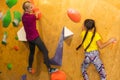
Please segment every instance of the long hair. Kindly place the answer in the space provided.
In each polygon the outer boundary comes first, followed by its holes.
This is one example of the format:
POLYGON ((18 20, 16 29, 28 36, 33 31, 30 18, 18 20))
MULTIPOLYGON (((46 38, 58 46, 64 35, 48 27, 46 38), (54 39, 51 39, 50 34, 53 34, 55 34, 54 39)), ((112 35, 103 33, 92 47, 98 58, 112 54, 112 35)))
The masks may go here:
POLYGON ((92 42, 96 32, 95 21, 91 19, 87 19, 84 21, 84 25, 86 28, 86 32, 81 44, 75 49, 77 50, 81 47, 85 40, 87 36, 89 30, 92 30, 94 27, 94 31, 93 34, 91 38, 91 40, 87 47, 85 48, 85 52, 87 50, 92 42))

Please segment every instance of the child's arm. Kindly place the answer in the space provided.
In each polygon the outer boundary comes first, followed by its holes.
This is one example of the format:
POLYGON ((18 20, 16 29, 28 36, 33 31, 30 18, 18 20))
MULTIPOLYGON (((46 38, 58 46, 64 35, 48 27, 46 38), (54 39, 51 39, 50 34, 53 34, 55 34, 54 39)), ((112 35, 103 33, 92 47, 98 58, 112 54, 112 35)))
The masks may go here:
POLYGON ((38 20, 41 18, 41 13, 39 9, 40 8, 33 8, 33 13, 35 13, 37 21, 38 20))
POLYGON ((41 14, 42 13, 38 12, 34 14, 36 14, 36 18, 38 21, 41 17, 41 14))
POLYGON ((112 38, 107 41, 103 43, 101 40, 98 40, 97 43, 98 47, 101 49, 107 46, 112 43, 116 42, 116 39, 114 38, 112 38))

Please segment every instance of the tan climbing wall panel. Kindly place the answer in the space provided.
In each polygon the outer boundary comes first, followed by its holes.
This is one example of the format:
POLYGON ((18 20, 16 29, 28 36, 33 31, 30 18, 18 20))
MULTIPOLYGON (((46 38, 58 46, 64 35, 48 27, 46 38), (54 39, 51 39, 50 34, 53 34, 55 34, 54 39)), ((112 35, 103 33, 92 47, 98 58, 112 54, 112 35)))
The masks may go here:
MULTIPOLYGON (((117 39, 117 43, 112 45, 112 44, 103 49, 100 50, 101 53, 100 56, 105 66, 105 68, 107 75, 107 80, 119 80, 120 70, 119 71, 120 63, 120 57, 119 59, 120 53, 120 44, 119 40, 120 36, 119 37, 120 31, 120 1, 118 0, 67 0, 33 0, 35 1, 35 5, 40 8, 42 15, 42 16, 41 20, 37 21, 37 28, 39 32, 41 37, 46 45, 49 51, 49 54, 50 58, 53 57, 57 46, 58 42, 63 26, 65 26, 69 29, 74 33, 74 36, 64 41, 63 54, 62 66, 58 68, 66 73, 67 77, 67 80, 83 80, 80 67, 84 58, 83 48, 79 49, 81 50, 75 51, 76 47, 80 44, 81 39, 80 37, 81 29, 83 22, 86 18, 91 18, 95 20, 96 22, 97 31, 100 33, 103 38, 103 42, 107 40, 111 37, 116 37, 117 39), (81 16, 81 20, 79 23, 75 23, 69 19, 67 15, 67 11, 70 7, 80 12, 81 16)), ((15 40, 15 36, 16 36, 18 30, 22 27, 22 23, 20 21, 20 25, 18 27, 14 27, 11 22, 8 28, 6 28, 2 27, 2 22, 0 19, 0 40, 2 41, 4 31, 8 31, 7 45, 5 46, 1 44, 0 45, 0 70, 3 74, 0 74, 0 80, 20 80, 21 76, 24 74, 28 75, 27 76, 27 80, 49 80, 49 75, 46 67, 43 63, 43 58, 41 53, 36 47, 35 57, 34 64, 33 62, 33 67, 37 70, 36 74, 30 75, 32 74, 27 73, 26 66, 27 68, 27 63, 29 52, 28 48, 28 44, 26 43, 15 40), (11 70, 7 69, 7 63, 11 63, 13 66, 11 70), (16 51, 13 48, 14 46, 18 46, 20 50, 16 51)), ((100 80, 97 72, 94 66, 92 65, 88 67, 88 72, 90 79, 91 80, 100 80)), ((26 0, 18 0, 18 2, 15 6, 10 9, 12 17, 12 21, 13 19, 13 11, 17 10, 23 13, 22 7, 22 3, 26 0)), ((6 4, 5 5, 5 0, 0 0, 0 10, 2 10, 4 14, 8 8, 6 4)))

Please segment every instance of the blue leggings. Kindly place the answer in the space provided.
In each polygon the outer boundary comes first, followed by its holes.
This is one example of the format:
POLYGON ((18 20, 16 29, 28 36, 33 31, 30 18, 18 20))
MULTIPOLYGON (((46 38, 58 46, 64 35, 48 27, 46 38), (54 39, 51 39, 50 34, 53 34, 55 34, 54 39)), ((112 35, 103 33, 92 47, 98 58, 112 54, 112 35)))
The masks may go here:
POLYGON ((102 62, 99 57, 99 51, 95 50, 97 51, 85 52, 85 58, 82 64, 82 68, 81 66, 82 70, 82 73, 84 80, 89 80, 88 75, 86 70, 90 63, 94 64, 97 70, 100 75, 101 80, 106 80, 106 74, 103 63, 102 62))

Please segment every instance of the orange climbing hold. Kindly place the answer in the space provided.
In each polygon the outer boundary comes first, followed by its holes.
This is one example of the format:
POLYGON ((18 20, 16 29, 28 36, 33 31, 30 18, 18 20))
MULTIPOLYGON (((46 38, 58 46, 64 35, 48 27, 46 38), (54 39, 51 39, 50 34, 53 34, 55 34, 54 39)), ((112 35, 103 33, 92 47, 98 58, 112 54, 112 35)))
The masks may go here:
POLYGON ((17 46, 12 47, 17 51, 19 50, 19 47, 17 46))
POLYGON ((68 9, 67 12, 68 15, 71 20, 75 22, 80 22, 81 18, 80 13, 76 10, 72 9, 68 9))
POLYGON ((51 75, 51 80, 66 80, 66 74, 62 71, 58 70, 57 72, 53 72, 51 75))

